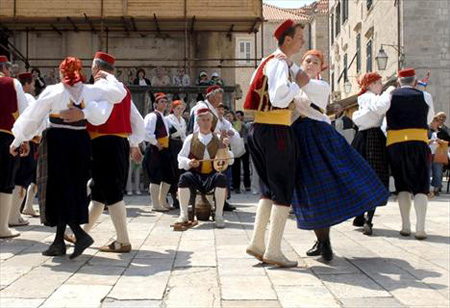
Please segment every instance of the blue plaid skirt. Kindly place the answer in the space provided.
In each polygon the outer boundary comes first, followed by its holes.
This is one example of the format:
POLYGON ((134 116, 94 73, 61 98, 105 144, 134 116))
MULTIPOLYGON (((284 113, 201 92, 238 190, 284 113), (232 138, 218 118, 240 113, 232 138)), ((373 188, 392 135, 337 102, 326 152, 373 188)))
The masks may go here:
POLYGON ((350 146, 344 138, 330 124, 305 118, 300 118, 294 124, 293 128, 298 139, 300 149, 296 182, 293 200, 293 208, 296 215, 298 228, 311 230, 329 227, 361 214, 369 210, 386 203, 388 198, 389 194, 374 171, 360 154, 350 146))

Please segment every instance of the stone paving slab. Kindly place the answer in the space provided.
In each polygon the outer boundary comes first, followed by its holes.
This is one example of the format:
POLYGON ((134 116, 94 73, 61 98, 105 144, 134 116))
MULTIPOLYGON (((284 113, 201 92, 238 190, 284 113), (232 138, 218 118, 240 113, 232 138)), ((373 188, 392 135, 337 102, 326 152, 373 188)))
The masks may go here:
MULTIPOLYGON (((14 240, 0 240, 0 307, 198 307, 276 307, 449 307, 450 219, 450 195, 443 195, 430 201, 427 224, 429 236, 425 242, 399 236, 400 222, 398 206, 393 200, 385 207, 378 209, 374 221, 374 236, 363 236, 360 228, 353 227, 350 220, 332 228, 331 235, 335 258, 329 264, 316 257, 306 257, 305 253, 315 242, 314 232, 297 229, 294 217, 289 217, 281 247, 288 257, 299 261, 299 267, 294 269, 279 269, 264 265, 244 252, 251 235, 257 200, 255 196, 246 193, 232 196, 231 202, 238 206, 238 211, 225 213, 228 227, 222 230, 215 229, 212 222, 202 222, 196 227, 185 232, 174 232, 170 227, 178 214, 177 210, 164 214, 151 212, 148 196, 127 197, 128 221, 133 250, 127 254, 100 253, 97 248, 113 240, 114 229, 107 211, 103 213, 91 233, 96 243, 75 261, 65 257, 46 258, 40 254, 53 241, 54 229, 39 225, 39 219, 31 218, 29 226, 17 229, 23 234, 14 240)), ((410 216, 414 228, 414 208, 410 216)), ((68 255, 74 249, 69 244, 68 255)))

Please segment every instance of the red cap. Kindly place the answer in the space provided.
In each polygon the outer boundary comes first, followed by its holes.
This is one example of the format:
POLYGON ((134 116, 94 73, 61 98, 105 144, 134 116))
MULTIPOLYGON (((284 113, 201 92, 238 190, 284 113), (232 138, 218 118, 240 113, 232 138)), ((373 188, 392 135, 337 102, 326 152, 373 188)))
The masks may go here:
POLYGON ((170 109, 170 113, 173 113, 173 109, 181 105, 182 106, 184 106, 184 103, 180 100, 176 100, 172 102, 170 109))
POLYGON ((206 96, 208 96, 212 94, 216 91, 222 90, 222 88, 220 86, 216 85, 212 86, 211 86, 207 88, 206 92, 206 96))
POLYGON ((115 58, 112 56, 106 53, 99 51, 95 54, 94 59, 100 59, 112 65, 114 65, 115 61, 115 58))
POLYGON ((0 55, 0 63, 7 62, 9 62, 7 57, 5 56, 0 55))
POLYGON ((200 108, 196 111, 196 115, 198 116, 202 114, 210 113, 211 112, 209 108, 200 108))
POLYGON ((412 68, 405 68, 407 69, 400 70, 398 73, 398 77, 411 77, 416 75, 415 70, 412 68))
POLYGON ((167 97, 165 93, 159 92, 160 93, 156 93, 155 96, 155 102, 159 102, 157 101, 163 98, 166 98, 167 100, 167 97))
POLYGON ((279 25, 274 32, 274 35, 277 40, 281 40, 280 39, 283 33, 287 31, 289 29, 294 25, 294 21, 290 19, 288 19, 279 25))
POLYGON ((31 73, 29 72, 26 72, 18 74, 18 78, 19 80, 32 79, 33 77, 31 73))

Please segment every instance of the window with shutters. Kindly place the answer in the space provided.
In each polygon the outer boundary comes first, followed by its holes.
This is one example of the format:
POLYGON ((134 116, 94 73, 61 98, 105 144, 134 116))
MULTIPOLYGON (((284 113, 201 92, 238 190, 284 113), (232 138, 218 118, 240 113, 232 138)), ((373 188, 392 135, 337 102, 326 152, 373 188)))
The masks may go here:
POLYGON ((359 32, 356 37, 356 46, 357 50, 356 63, 356 70, 358 74, 361 70, 361 35, 359 32))
POLYGON ((344 82, 348 80, 348 61, 347 54, 344 54, 343 58, 344 64, 344 82))
POLYGON ((348 4, 349 6, 348 0, 342 0, 342 23, 343 25, 348 18, 348 4))
POLYGON ((341 20, 341 6, 339 2, 338 5, 336 7, 335 16, 336 14, 335 26, 336 36, 338 36, 340 32, 341 20))
POLYGON ((251 63, 251 42, 249 41, 240 41, 239 44, 239 59, 243 59, 239 61, 242 63, 248 64, 251 63))
POLYGON ((372 72, 372 42, 371 40, 367 42, 366 49, 366 72, 372 72))
POLYGON ((334 42, 334 14, 331 14, 330 24, 331 28, 330 26, 331 31, 330 34, 331 44, 335 43, 334 42))

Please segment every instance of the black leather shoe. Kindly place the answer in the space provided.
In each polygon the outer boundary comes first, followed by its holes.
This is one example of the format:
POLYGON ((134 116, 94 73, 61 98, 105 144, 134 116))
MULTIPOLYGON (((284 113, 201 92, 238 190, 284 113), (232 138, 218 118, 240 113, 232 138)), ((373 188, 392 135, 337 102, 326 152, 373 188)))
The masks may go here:
POLYGON ((312 248, 307 251, 306 254, 308 256, 317 256, 321 255, 321 245, 320 241, 316 241, 312 248))
POLYGON ((86 249, 94 243, 94 240, 88 235, 85 236, 85 237, 80 240, 78 238, 75 244, 74 252, 71 254, 69 258, 72 259, 76 258, 77 257, 83 253, 85 249, 86 249))
POLYGON ((62 256, 66 254, 66 246, 64 245, 52 245, 54 244, 50 245, 48 249, 42 252, 42 255, 47 256, 62 256))
POLYGON ((227 202, 228 201, 225 201, 224 208, 223 210, 226 211, 233 211, 237 208, 235 207, 227 202))
POLYGON ((333 258, 333 254, 331 246, 331 242, 328 240, 323 242, 322 241, 321 250, 322 250, 321 253, 322 258, 326 261, 331 261, 333 258))
POLYGON ((353 221, 353 226, 359 227, 363 227, 364 226, 365 220, 364 215, 359 215, 361 216, 356 216, 354 220, 353 221))

